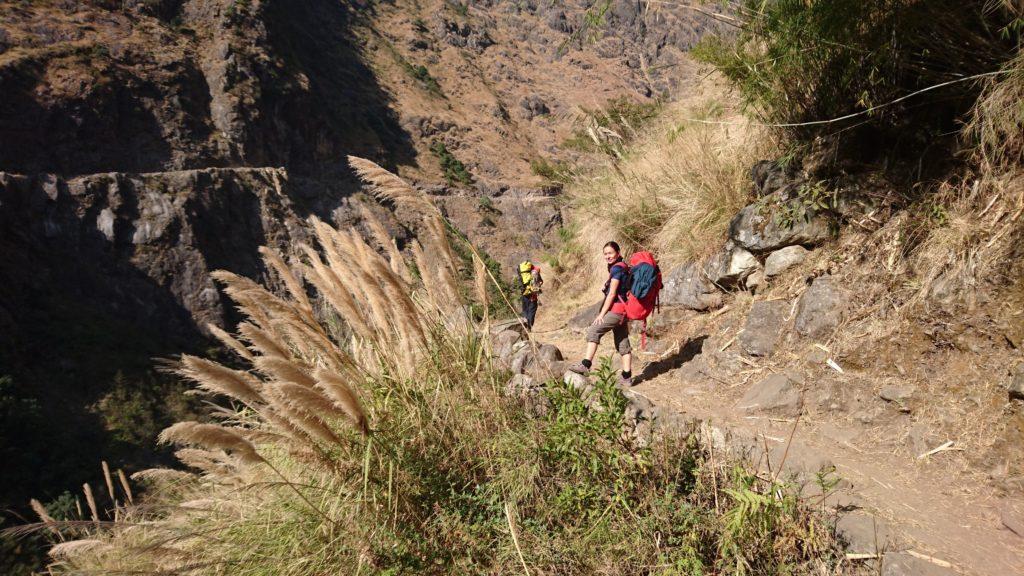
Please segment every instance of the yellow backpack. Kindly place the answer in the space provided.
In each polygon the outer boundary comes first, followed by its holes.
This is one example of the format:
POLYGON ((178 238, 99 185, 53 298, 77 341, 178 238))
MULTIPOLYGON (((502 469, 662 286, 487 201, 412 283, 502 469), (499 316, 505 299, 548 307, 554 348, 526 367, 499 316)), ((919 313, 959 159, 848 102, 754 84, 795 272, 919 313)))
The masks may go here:
POLYGON ((540 292, 540 288, 534 284, 533 272, 534 266, 531 261, 523 261, 519 266, 520 283, 522 288, 522 295, 529 296, 540 292))

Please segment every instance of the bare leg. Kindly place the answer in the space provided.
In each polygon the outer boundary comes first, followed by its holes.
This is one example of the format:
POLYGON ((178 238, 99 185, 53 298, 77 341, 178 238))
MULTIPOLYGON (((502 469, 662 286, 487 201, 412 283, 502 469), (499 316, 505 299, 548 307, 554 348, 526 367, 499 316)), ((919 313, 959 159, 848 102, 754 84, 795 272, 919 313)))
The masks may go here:
POLYGON ((622 364, 624 372, 631 373, 632 361, 632 353, 628 353, 622 356, 622 364))
POLYGON ((598 347, 598 343, 588 342, 586 351, 585 358, 589 361, 593 361, 597 351, 598 347))

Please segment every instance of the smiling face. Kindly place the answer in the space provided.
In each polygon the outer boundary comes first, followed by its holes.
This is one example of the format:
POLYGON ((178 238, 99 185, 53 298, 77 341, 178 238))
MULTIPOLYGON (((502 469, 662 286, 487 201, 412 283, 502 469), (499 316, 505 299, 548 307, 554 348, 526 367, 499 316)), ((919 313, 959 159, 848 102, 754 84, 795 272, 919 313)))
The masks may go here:
POLYGON ((619 253, 614 248, 610 246, 606 246, 603 250, 603 254, 604 258, 608 264, 614 263, 619 257, 619 253))

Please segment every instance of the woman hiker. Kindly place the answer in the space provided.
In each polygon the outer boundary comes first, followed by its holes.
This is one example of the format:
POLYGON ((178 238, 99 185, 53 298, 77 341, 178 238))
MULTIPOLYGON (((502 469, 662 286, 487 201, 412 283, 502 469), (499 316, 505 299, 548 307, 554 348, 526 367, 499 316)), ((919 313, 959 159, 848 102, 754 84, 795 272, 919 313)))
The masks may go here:
POLYGON ((599 313, 588 329, 586 334, 587 346, 585 356, 580 362, 570 366, 568 370, 583 375, 588 375, 600 341, 605 333, 612 331, 616 350, 622 357, 622 371, 619 378, 619 384, 627 387, 632 385, 631 362, 632 358, 628 323, 625 319, 625 300, 629 290, 629 271, 621 255, 619 245, 613 240, 603 246, 603 255, 608 267, 609 277, 603 289, 605 297, 599 313))

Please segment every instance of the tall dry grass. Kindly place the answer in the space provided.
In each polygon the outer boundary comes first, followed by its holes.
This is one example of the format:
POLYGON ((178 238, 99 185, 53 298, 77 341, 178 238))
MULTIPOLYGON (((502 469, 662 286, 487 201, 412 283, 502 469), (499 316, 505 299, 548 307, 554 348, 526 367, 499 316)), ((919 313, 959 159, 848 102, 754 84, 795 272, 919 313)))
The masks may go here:
MULTIPOLYGON (((609 160, 605 167, 578 178, 567 190, 572 220, 579 223, 577 240, 588 256, 569 272, 570 276, 604 270, 599 251, 606 241, 615 240, 627 250, 643 249, 652 251, 669 265, 707 256, 722 245, 730 218, 749 201, 749 169, 756 161, 779 156, 779 147, 770 133, 749 123, 739 111, 736 101, 712 82, 710 91, 664 107, 658 118, 624 151, 620 160, 609 160)), ((604 280, 595 276, 590 284, 604 280)))

